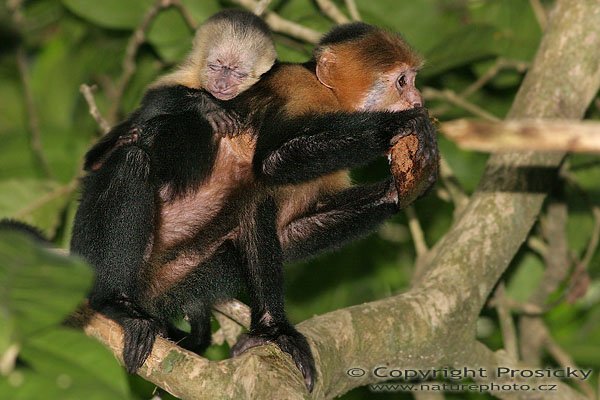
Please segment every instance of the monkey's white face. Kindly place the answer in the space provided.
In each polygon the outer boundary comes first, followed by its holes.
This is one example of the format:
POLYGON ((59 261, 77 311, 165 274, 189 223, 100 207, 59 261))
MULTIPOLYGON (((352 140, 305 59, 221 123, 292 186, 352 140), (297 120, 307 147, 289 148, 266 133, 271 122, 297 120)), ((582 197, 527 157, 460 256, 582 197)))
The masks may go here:
POLYGON ((204 86, 215 98, 222 100, 229 100, 237 96, 241 91, 240 89, 247 78, 249 71, 235 63, 230 62, 226 59, 218 59, 213 62, 208 62, 206 73, 206 82, 204 86))
POLYGON ((401 111, 423 106, 423 99, 421 93, 415 86, 415 79, 418 71, 405 65, 403 65, 383 74, 376 79, 364 98, 360 109, 365 110, 378 110, 401 111))
POLYGON ((235 97, 250 85, 245 85, 252 71, 252 66, 255 61, 255 56, 247 54, 224 44, 219 44, 214 47, 213 51, 208 54, 206 61, 205 81, 203 87, 211 93, 216 98, 222 100, 229 100, 235 97))

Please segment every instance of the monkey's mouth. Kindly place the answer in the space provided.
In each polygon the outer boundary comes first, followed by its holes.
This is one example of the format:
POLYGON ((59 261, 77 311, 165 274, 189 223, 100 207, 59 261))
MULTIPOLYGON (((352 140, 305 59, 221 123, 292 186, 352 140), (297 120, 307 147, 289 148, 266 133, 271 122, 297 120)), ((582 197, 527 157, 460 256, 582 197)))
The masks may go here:
POLYGON ((223 101, 229 100, 235 97, 237 93, 236 92, 235 90, 224 90, 226 91, 217 92, 219 91, 214 91, 212 92, 213 96, 220 100, 225 100, 223 101))

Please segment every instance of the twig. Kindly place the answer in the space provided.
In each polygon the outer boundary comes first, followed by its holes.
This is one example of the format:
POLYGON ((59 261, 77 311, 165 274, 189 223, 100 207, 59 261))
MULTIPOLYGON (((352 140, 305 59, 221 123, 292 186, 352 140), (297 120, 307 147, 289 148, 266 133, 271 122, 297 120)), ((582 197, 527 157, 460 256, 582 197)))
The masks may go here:
POLYGON ((250 310, 248 306, 237 300, 228 300, 230 301, 223 302, 216 304, 213 308, 216 312, 221 313, 245 328, 249 329, 250 325, 250 310))
POLYGON ((507 60, 499 57, 496 61, 482 76, 460 93, 459 97, 467 98, 480 89, 497 75, 502 70, 511 68, 516 70, 521 73, 525 72, 528 68, 529 64, 525 62, 512 60, 507 60))
MULTIPOLYGON (((498 58, 494 64, 488 69, 488 71, 478 79, 461 92, 458 96, 464 99, 466 99, 484 86, 498 74, 502 70, 511 68, 515 69, 519 72, 523 72, 527 70, 529 66, 529 63, 513 60, 509 60, 498 58)), ((449 106, 447 104, 440 106, 433 110, 431 110, 434 115, 441 115, 448 111, 449 106)))
POLYGON ((94 96, 92 92, 96 89, 96 86, 90 86, 86 84, 80 84, 80 91, 83 95, 88 105, 90 115, 91 115, 99 126, 101 130, 102 134, 106 134, 110 130, 110 126, 108 122, 104 119, 99 110, 95 101, 94 96))
POLYGON ((494 294, 495 306, 497 311, 505 349, 512 359, 517 360, 519 359, 517 340, 517 333, 511 313, 505 301, 506 297, 504 282, 500 282, 498 285, 494 294))
POLYGON ((529 248, 537 253, 542 257, 546 257, 546 256, 548 252, 548 246, 541 237, 531 236, 527 239, 527 244, 529 248))
MULTIPOLYGON (((322 35, 320 32, 319 32, 283 18, 271 11, 266 10, 264 14, 264 19, 273 31, 279 32, 310 43, 317 43, 322 35)), ((235 3, 251 11, 255 10, 257 8, 258 2, 254 0, 231 0, 235 3)))
POLYGON ((533 10, 539 25, 542 31, 545 31, 548 22, 547 21, 547 15, 546 11, 540 1, 541 0, 530 0, 530 4, 533 10))
MULTIPOLYGON (((561 367, 566 368, 568 367, 573 368, 577 368, 577 365, 570 355, 552 338, 549 332, 546 327, 546 335, 545 342, 546 348, 550 354, 557 362, 561 367)), ((595 398, 595 394, 594 390, 590 384, 586 380, 574 379, 575 382, 586 395, 590 399, 595 398)))
POLYGON ((258 16, 262 16, 265 12, 268 7, 272 1, 273 0, 259 0, 257 5, 256 8, 252 11, 258 16))
POLYGON ((580 263, 585 268, 587 269, 598 247, 600 240, 600 207, 593 207, 592 211, 594 218, 594 225, 593 232, 583 257, 580 263))
MULTIPOLYGON (((547 312, 547 310, 535 304, 527 302, 523 303, 514 300, 509 297, 505 296, 503 300, 502 300, 504 304, 512 313, 519 314, 531 317, 532 316, 536 317, 542 315, 547 312)), ((491 307, 498 307, 498 300, 494 297, 492 297, 488 304, 491 307)))
POLYGON ((14 370, 20 350, 19 344, 15 343, 9 345, 0 356, 0 375, 5 377, 11 373, 14 370))
POLYGON ((588 121, 546 120, 525 120, 498 122, 492 123, 484 121, 474 121, 462 119, 443 123, 440 130, 451 140, 455 141, 460 147, 487 152, 504 151, 562 151, 577 152, 600 153, 600 123, 588 121))
POLYGON ((54 190, 40 197, 34 202, 26 206, 13 214, 13 218, 22 218, 51 201, 64 195, 71 193, 77 189, 78 179, 72 179, 68 184, 62 185, 58 187, 54 190))
POLYGON ((589 286, 591 280, 588 271, 589 265, 596 251, 597 251, 600 239, 600 208, 596 207, 592 207, 592 212, 594 216, 594 225, 591 237, 586 248, 583 258, 579 261, 577 261, 574 268, 566 297, 566 302, 573 303, 585 294, 589 286))
MULTIPOLYGON (((27 121, 29 129, 29 140, 32 152, 36 162, 46 178, 52 178, 53 176, 49 163, 44 153, 41 141, 41 132, 39 120, 29 76, 29 68, 26 51, 23 44, 19 44, 16 55, 17 65, 21 82, 23 88, 25 104, 28 118, 27 121)), ((14 24, 21 30, 24 23, 24 16, 21 9, 23 2, 22 0, 12 0, 7 2, 7 6, 11 13, 14 24)))
POLYGON ((473 114, 474 115, 490 121, 500 121, 500 119, 487 111, 461 97, 451 90, 440 90, 429 87, 423 89, 423 95, 427 100, 431 100, 435 99, 439 100, 443 100, 455 105, 473 114))
POLYGON ((28 123, 30 135, 30 145, 34 156, 37 163, 40 167, 45 177, 50 178, 53 176, 49 163, 44 153, 41 141, 41 130, 33 93, 30 83, 29 76, 29 69, 24 48, 21 44, 17 50, 17 63, 23 89, 28 118, 28 123))
POLYGON ((178 10, 184 19, 186 23, 190 29, 195 30, 197 26, 197 23, 185 5, 181 3, 181 0, 166 0, 170 3, 164 7, 172 6, 178 10))
POLYGON ((423 231, 414 208, 412 205, 404 209, 408 219, 408 224, 413 240, 417 257, 419 258, 425 255, 428 251, 428 247, 425 241, 423 231))
POLYGON ((345 0, 345 3, 349 13, 350 14, 353 21, 361 21, 362 19, 358 9, 356 5, 355 0, 345 0))
POLYGON ((214 310, 213 315, 218 322, 220 327, 212 336, 212 343, 219 345, 223 344, 225 341, 231 347, 236 343, 238 338, 243 331, 243 327, 225 315, 215 311, 214 310))
POLYGON ((323 13, 333 21, 338 24, 342 24, 350 22, 350 21, 341 11, 331 0, 316 0, 317 4, 323 13))
POLYGON ((566 204, 562 201, 551 201, 547 208, 547 214, 541 219, 541 231, 547 245, 547 250, 543 257, 546 268, 541 281, 530 297, 528 301, 541 307, 547 306, 547 301, 550 295, 557 290, 560 285, 566 278, 570 269, 566 231, 568 216, 568 209, 566 204))
POLYGON ((451 200, 455 206, 456 214, 460 214, 468 202, 468 196, 461 186, 452 169, 443 156, 440 159, 440 177, 444 186, 448 192, 451 200))
POLYGON ((157 0, 153 6, 146 12, 141 22, 133 33, 127 45, 125 55, 122 66, 122 73, 115 88, 115 97, 113 100, 111 109, 109 111, 109 121, 113 123, 117 120, 117 116, 124 92, 136 69, 136 59, 137 53, 141 45, 145 42, 147 32, 152 22, 162 9, 171 5, 171 1, 167 0, 157 0))

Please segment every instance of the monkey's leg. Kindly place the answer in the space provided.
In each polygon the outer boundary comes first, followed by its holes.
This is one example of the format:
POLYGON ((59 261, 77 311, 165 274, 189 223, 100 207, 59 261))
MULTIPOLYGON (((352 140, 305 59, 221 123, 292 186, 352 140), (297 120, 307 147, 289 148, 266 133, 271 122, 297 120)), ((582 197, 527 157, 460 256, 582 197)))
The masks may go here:
POLYGON ((426 144, 435 141, 435 130, 430 121, 426 109, 417 108, 398 112, 374 112, 334 113, 317 116, 301 117, 285 120, 274 120, 262 129, 258 137, 255 155, 253 162, 256 175, 265 182, 271 184, 292 184, 307 181, 343 169, 348 169, 363 165, 381 156, 389 149, 393 139, 413 133, 419 135, 419 147, 417 157, 421 156, 425 149, 426 144))
POLYGON ((169 326, 168 337, 182 347, 201 355, 211 343, 211 305, 204 302, 196 302, 182 309, 187 317, 191 328, 189 333, 180 330, 172 326, 169 326))
POLYGON ((75 218, 71 247, 72 252, 82 256, 94 267, 96 278, 90 296, 90 304, 92 308, 105 314, 122 325, 125 332, 124 361, 128 371, 134 372, 141 366, 151 350, 156 333, 163 331, 162 323, 148 314, 141 306, 142 295, 138 281, 139 272, 144 264, 144 255, 148 248, 153 232, 155 210, 154 201, 155 191, 148 178, 150 167, 148 155, 142 149, 132 146, 119 148, 113 152, 104 167, 84 178, 82 199, 75 218))
MULTIPOLYGON (((180 330, 170 325, 168 334, 169 338, 185 348, 200 354, 211 344, 211 327, 210 323, 212 306, 215 302, 232 298, 239 293, 244 283, 244 279, 241 266, 242 262, 239 252, 232 240, 226 240, 208 260, 199 261, 197 265, 190 274, 184 277, 175 285, 157 299, 157 307, 173 316, 187 315, 192 330, 188 333, 180 330)), ((206 251, 206 247, 199 244, 194 244, 200 246, 200 251, 206 251)), ((174 262, 173 266, 182 261, 180 256, 174 262)))
POLYGON ((314 256, 325 251, 336 249, 349 242, 365 236, 373 231, 398 211, 398 196, 393 180, 390 178, 378 183, 351 187, 332 196, 313 213, 306 215, 291 222, 279 233, 283 249, 285 262, 296 261, 314 256))
POLYGON ((270 198, 258 206, 253 222, 244 227, 246 221, 241 224, 240 245, 244 261, 247 268, 246 277, 251 306, 251 328, 249 333, 241 337, 232 349, 232 355, 236 356, 253 347, 269 343, 276 344, 281 350, 290 354, 295 363, 303 375, 308 390, 312 391, 316 374, 314 361, 311 350, 305 337, 297 331, 293 325, 287 320, 284 309, 282 255, 275 225, 277 210, 274 200, 270 198))

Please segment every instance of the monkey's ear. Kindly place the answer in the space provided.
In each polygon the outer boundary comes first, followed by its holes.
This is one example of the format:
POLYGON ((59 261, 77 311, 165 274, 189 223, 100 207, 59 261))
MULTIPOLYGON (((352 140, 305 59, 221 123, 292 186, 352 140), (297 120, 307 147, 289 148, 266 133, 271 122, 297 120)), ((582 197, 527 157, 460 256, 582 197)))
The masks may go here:
POLYGON ((316 74, 319 81, 324 85, 329 88, 334 88, 332 76, 334 75, 333 70, 335 66, 336 62, 336 57, 334 53, 329 49, 324 49, 320 54, 317 61, 316 70, 316 74))

